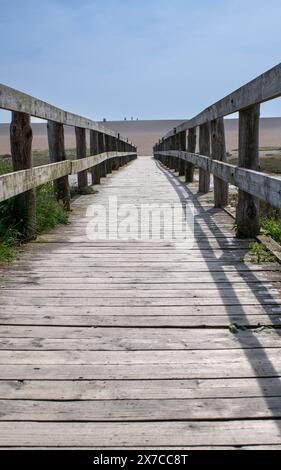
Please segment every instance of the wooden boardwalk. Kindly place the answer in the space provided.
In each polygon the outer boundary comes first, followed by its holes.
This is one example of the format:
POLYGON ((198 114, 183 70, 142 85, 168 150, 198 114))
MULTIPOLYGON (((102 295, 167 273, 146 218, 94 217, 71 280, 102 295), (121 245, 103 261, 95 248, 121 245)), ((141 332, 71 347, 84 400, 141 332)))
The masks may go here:
POLYGON ((125 167, 103 179, 97 194, 79 197, 73 205, 72 224, 57 229, 24 248, 22 256, 8 268, 1 270, 0 293, 0 443, 2 447, 79 448, 281 448, 281 353, 280 330, 257 328, 262 325, 281 325, 280 265, 274 263, 258 265, 247 260, 249 240, 237 240, 232 231, 233 219, 223 211, 211 207, 210 195, 197 195, 195 183, 188 186, 151 157, 137 159, 125 167), (86 227, 90 219, 85 213, 91 203, 107 204, 108 197, 117 195, 120 203, 150 203, 193 202, 195 209, 195 240, 192 249, 183 243, 131 241, 88 241, 86 227), (228 330, 233 323, 250 328, 234 334, 228 330))

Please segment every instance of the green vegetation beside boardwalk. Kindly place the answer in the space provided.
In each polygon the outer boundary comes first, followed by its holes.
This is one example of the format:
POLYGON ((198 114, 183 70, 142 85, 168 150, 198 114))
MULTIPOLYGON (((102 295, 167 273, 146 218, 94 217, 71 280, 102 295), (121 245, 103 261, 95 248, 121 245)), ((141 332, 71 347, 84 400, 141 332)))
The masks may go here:
POLYGON ((263 262, 273 262, 277 259, 275 255, 270 252, 267 248, 264 243, 261 243, 255 242, 250 244, 249 249, 250 247, 250 260, 251 262, 259 264, 263 262))
MULTIPOLYGON (((16 257, 19 246, 25 241, 21 234, 21 225, 14 216, 14 212, 15 197, 0 203, 0 263, 12 261, 16 257)), ((56 200, 53 189, 53 184, 50 182, 41 186, 36 189, 36 207, 37 233, 41 234, 53 228, 59 224, 67 224, 69 221, 69 215, 56 200)), ((33 151, 33 162, 34 166, 46 165, 50 163, 48 150, 43 151, 33 151)), ((11 157, 10 155, 2 155, 0 158, 0 175, 13 172, 11 157)), ((83 191, 79 191, 77 187, 70 187, 71 198, 79 194, 90 194, 94 192, 93 188, 89 187, 83 191)), ((66 149, 66 159, 76 159, 76 149, 66 149)))
POLYGON ((269 218, 263 218, 261 221, 261 230, 263 234, 271 236, 275 241, 281 245, 281 215, 279 211, 279 215, 274 218, 273 217, 269 218))
MULTIPOLYGON (((24 242, 21 233, 21 224, 14 218, 14 211, 15 197, 0 203, 0 263, 12 261, 16 257, 20 244, 24 242)), ((41 234, 53 228, 59 224, 67 224, 69 218, 68 214, 60 205, 55 198, 52 183, 46 183, 36 189, 37 197, 36 211, 37 221, 37 233, 41 234)), ((2 156, 0 159, 0 175, 8 173, 12 171, 12 165, 10 156, 2 156)), ((36 166, 49 163, 48 151, 43 152, 36 152, 34 157, 36 166)))
MULTIPOLYGON (((14 208, 15 198, 10 199, 1 203, 0 204, 0 263, 12 261, 16 257, 19 246, 25 241, 22 236, 20 222, 16 222, 14 215, 14 208)), ((52 183, 46 183, 36 189, 36 206, 37 228, 37 233, 40 234, 52 229, 59 224, 66 224, 69 222, 69 218, 68 214, 57 201, 54 194, 52 183)))

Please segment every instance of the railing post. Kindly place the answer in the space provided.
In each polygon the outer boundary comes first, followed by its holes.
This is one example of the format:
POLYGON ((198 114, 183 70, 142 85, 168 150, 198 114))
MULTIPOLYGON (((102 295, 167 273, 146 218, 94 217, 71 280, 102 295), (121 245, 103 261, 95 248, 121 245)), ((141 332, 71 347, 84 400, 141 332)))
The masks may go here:
MULTIPOLYGON (((128 150, 128 138, 126 143, 125 141, 125 152, 128 152, 129 148, 128 150)), ((129 158, 127 155, 125 158, 126 164, 129 163, 129 158)))
MULTIPOLYGON (((259 170, 259 127, 260 105, 257 104, 239 111, 239 166, 245 168, 255 170, 259 170)), ((238 192, 238 201, 236 213, 237 236, 250 238, 256 236, 259 232, 260 228, 259 221, 259 200, 253 196, 239 189, 238 192)))
MULTIPOLYGON (((98 131, 92 130, 90 130, 90 156, 99 154, 98 133, 99 135, 98 131)), ((92 184, 93 185, 100 184, 100 164, 98 164, 91 168, 92 184)))
MULTIPOLYGON (((225 139, 224 118, 219 118, 212 121, 211 124, 211 140, 212 158, 219 161, 226 162, 226 150, 225 139)), ((223 207, 227 205, 228 201, 228 183, 219 178, 214 175, 214 207, 223 207)))
MULTIPOLYGON (((168 151, 172 149, 171 143, 172 141, 172 137, 169 137, 166 141, 166 150, 168 151)), ((169 155, 168 157, 167 155, 167 167, 170 169, 172 169, 173 157, 169 155)))
MULTIPOLYGON (((87 152, 86 141, 86 130, 83 128, 75 127, 76 141, 76 153, 77 159, 81 159, 86 157, 87 152)), ((88 174, 87 170, 84 170, 78 173, 78 188, 83 191, 84 188, 88 186, 88 174)))
MULTIPOLYGON (((179 150, 185 152, 186 150, 186 131, 183 131, 179 133, 179 150)), ((179 159, 179 176, 184 176, 185 174, 185 161, 181 159, 179 159)))
MULTIPOLYGON (((168 165, 169 169, 173 169, 174 167, 174 157, 170 156, 168 158, 168 165)), ((167 142, 168 148, 168 150, 173 150, 173 138, 171 135, 168 139, 168 144, 167 142)))
MULTIPOLYGON (((204 155, 205 156, 210 157, 210 127, 209 122, 200 125, 199 142, 199 151, 200 155, 204 155)), ((203 193, 207 193, 209 191, 210 183, 210 176, 209 172, 199 168, 199 192, 203 193)))
MULTIPOLYGON (((174 128, 174 134, 172 138, 172 150, 177 150, 179 149, 178 142, 178 136, 176 132, 176 128, 174 128)), ((173 168, 175 171, 176 172, 178 171, 179 163, 179 161, 177 157, 173 157, 172 162, 173 160, 173 168)))
MULTIPOLYGON (((124 140, 120 141, 120 147, 119 147, 121 152, 123 153, 125 150, 125 145, 123 141, 124 140)), ((123 157, 125 156, 121 157, 121 166, 124 166, 125 164, 125 157, 123 157)))
MULTIPOLYGON (((111 136, 107 134, 105 134, 105 152, 107 152, 107 153, 111 151, 111 136)), ((106 164, 106 170, 108 174, 111 173, 112 173, 112 163, 110 159, 107 159, 106 164)))
MULTIPOLYGON (((112 137, 112 151, 117 152, 117 141, 116 137, 112 137)), ((113 170, 117 170, 118 169, 117 164, 117 157, 114 157, 112 160, 112 168, 113 170)))
MULTIPOLYGON (((99 153, 104 153, 105 151, 105 136, 102 132, 98 132, 98 148, 99 153)), ((106 177, 107 172, 106 168, 107 164, 106 160, 100 164, 100 177, 106 177)))
MULTIPOLYGON (((119 152, 120 152, 120 135, 118 132, 118 136, 116 140, 116 151, 119 152)), ((120 157, 118 157, 120 156, 116 157, 116 166, 117 170, 120 168, 121 164, 120 157)))
MULTIPOLYGON (((32 168, 32 130, 30 122, 30 116, 24 113, 12 112, 12 120, 10 128, 10 138, 12 162, 14 171, 17 171, 32 168)), ((21 222, 21 229, 23 237, 26 241, 31 240, 36 238, 36 189, 31 189, 15 197, 15 216, 17 220, 21 222)))
MULTIPOLYGON (((188 136, 188 142, 187 151, 190 153, 195 153, 196 149, 196 127, 189 129, 188 136)), ((194 166, 191 162, 186 162, 185 171, 185 181, 188 182, 193 182, 194 176, 194 166)))
MULTIPOLYGON (((64 128, 63 124, 52 121, 48 121, 47 127, 48 135, 48 141, 50 161, 54 163, 66 160, 64 140, 64 128)), ((61 201, 65 210, 70 210, 70 198, 69 183, 68 176, 66 175, 54 181, 54 190, 58 201, 61 201)))
MULTIPOLYGON (((120 135, 119 138, 117 145, 118 145, 118 152, 122 153, 123 149, 123 144, 120 138, 120 135)), ((122 167, 124 163, 123 161, 123 157, 119 157, 119 167, 122 167)))

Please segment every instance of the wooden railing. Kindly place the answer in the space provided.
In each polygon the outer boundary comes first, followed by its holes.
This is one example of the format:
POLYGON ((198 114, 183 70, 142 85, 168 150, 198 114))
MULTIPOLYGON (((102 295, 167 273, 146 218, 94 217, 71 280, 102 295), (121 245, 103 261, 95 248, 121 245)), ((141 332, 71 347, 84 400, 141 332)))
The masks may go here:
POLYGON ((12 120, 10 130, 11 156, 14 172, 0 176, 0 202, 10 198, 16 196, 17 211, 22 219, 23 233, 25 239, 33 239, 36 235, 36 187, 46 182, 53 181, 56 197, 63 205, 66 210, 70 210, 70 196, 68 175, 78 173, 78 188, 81 190, 88 186, 88 170, 92 174, 92 184, 99 184, 100 179, 136 157, 137 148, 127 139, 95 122, 80 116, 70 113, 16 90, 0 84, 0 108, 12 111, 12 120), (31 116, 43 119, 48 121, 47 126, 50 164, 36 167, 32 166, 32 137, 31 116), (75 127, 77 161, 66 160, 64 137, 64 125, 75 127), (90 156, 87 157, 86 130, 90 132, 90 156))
POLYGON ((259 233, 259 200, 264 201, 277 208, 281 208, 281 182, 278 178, 259 172, 259 129, 260 103, 273 99, 281 95, 281 63, 206 109, 193 118, 184 122, 166 134, 154 147, 154 156, 166 166, 179 172, 180 177, 184 175, 187 183, 192 182, 194 177, 194 166, 199 167, 199 192, 208 193, 210 186, 210 174, 214 174, 214 207, 223 207, 227 205, 228 199, 228 183, 238 187, 238 201, 236 211, 237 236, 253 237, 259 233), (226 162, 226 152, 224 122, 224 117, 235 112, 239 112, 239 141, 238 166, 231 165, 226 162), (196 149, 197 127, 199 127, 199 154, 195 153, 196 149))

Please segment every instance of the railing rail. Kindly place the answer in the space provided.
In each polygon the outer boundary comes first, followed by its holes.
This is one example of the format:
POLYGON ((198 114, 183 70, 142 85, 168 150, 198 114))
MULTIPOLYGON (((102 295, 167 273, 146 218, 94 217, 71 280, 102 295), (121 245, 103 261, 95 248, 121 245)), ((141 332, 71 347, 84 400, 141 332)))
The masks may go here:
POLYGON ((0 84, 0 108, 7 110, 24 113, 34 117, 63 124, 69 126, 82 128, 97 131, 109 136, 117 138, 121 141, 132 144, 128 139, 109 129, 97 122, 89 119, 69 112, 52 105, 39 99, 2 84, 0 84))
POLYGON ((274 207, 281 208, 281 182, 276 178, 260 173, 259 156, 259 129, 260 103, 276 98, 281 96, 281 63, 204 110, 193 118, 184 122, 167 133, 154 147, 154 156, 167 166, 178 171, 180 176, 184 175, 187 183, 192 182, 194 177, 194 167, 199 166, 199 192, 208 193, 210 186, 210 174, 214 174, 214 207, 223 207, 227 205, 228 199, 228 183, 234 184, 239 188, 236 215, 237 235, 252 237, 259 233, 259 200, 265 201, 274 207), (235 112, 239 112, 239 140, 238 167, 227 164, 224 123, 224 117, 235 112), (198 126, 199 128, 199 155, 195 153, 198 126))
POLYGON ((281 208, 281 180, 276 177, 267 175, 260 172, 243 168, 230 164, 214 160, 204 156, 187 152, 170 151, 166 152, 159 152, 159 157, 164 157, 161 161, 165 161, 165 157, 170 156, 181 159, 182 161, 189 162, 206 171, 214 175, 224 181, 242 190, 263 201, 264 201, 277 208, 281 208))
POLYGON ((68 112, 5 85, 0 85, 0 108, 12 111, 12 120, 10 128, 10 135, 11 153, 14 172, 0 177, 0 202, 16 195, 16 214, 20 215, 23 234, 26 240, 36 238, 36 198, 35 187, 49 181, 53 181, 56 197, 63 205, 66 210, 70 210, 70 196, 68 176, 74 173, 78 173, 78 188, 81 190, 88 186, 88 169, 92 176, 92 184, 99 184, 100 178, 105 176, 137 156, 137 148, 128 139, 92 120, 68 112), (47 120, 47 127, 50 164, 38 167, 33 167, 32 160, 32 137, 31 116, 47 120), (64 125, 75 127, 76 141, 76 161, 66 161, 64 135, 64 125), (87 148, 86 129, 90 134, 90 157, 87 156, 87 148))
MULTIPOLYGON (((207 122, 232 114, 250 106, 268 101, 281 96, 281 64, 278 65, 267 71, 256 78, 205 109, 193 118, 184 122, 175 128, 177 134, 178 133, 199 126, 207 122)), ((172 129, 163 137, 165 139, 174 135, 174 129, 172 129)))
POLYGON ((39 166, 29 169, 14 172, 6 174, 0 176, 0 202, 2 202, 13 197, 35 188, 45 183, 53 181, 66 176, 72 175, 99 165, 103 162, 107 162, 111 159, 122 159, 124 163, 136 155, 134 153, 110 152, 87 157, 85 160, 66 160, 61 162, 39 166))

